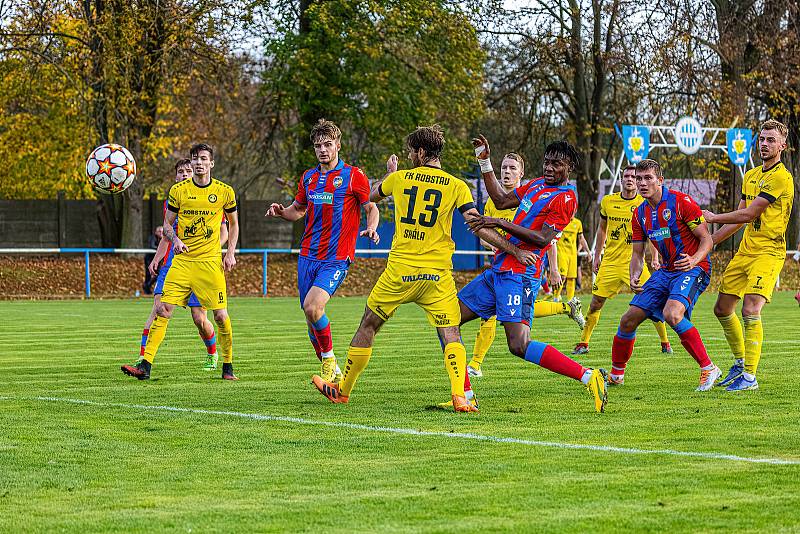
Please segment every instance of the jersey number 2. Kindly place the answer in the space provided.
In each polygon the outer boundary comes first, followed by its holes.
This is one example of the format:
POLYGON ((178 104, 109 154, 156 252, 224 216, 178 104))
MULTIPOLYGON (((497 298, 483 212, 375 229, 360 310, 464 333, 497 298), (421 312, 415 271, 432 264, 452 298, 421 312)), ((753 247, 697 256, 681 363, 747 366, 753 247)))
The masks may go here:
POLYGON ((418 222, 420 226, 429 227, 433 227, 437 221, 439 208, 442 200, 442 195, 441 191, 434 189, 426 189, 423 195, 423 200, 426 204, 423 212, 419 213, 418 219, 414 219, 415 205, 417 200, 418 190, 418 186, 413 186, 403 191, 409 197, 407 213, 400 220, 402 223, 414 225, 418 222), (425 213, 429 211, 429 215, 425 213))

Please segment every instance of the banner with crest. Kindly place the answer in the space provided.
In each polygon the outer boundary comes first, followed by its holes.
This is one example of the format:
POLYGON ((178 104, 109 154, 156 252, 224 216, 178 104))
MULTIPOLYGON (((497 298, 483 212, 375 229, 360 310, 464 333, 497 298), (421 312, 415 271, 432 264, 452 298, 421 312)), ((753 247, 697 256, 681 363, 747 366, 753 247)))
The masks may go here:
POLYGON ((726 132, 727 146, 727 150, 730 161, 735 165, 740 166, 746 165, 750 158, 750 154, 752 147, 753 133, 750 129, 738 128, 731 128, 726 132))
POLYGON ((649 128, 645 126, 623 125, 622 129, 623 145, 625 154, 628 161, 632 164, 636 164, 647 157, 650 149, 650 132, 649 128))

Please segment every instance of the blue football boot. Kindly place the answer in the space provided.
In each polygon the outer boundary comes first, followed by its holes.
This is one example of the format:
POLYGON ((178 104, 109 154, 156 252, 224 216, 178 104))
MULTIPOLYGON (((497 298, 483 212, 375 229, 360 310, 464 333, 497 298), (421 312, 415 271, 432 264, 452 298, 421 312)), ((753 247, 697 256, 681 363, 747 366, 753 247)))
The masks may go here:
POLYGON ((741 375, 729 385, 726 389, 726 391, 738 391, 755 390, 759 388, 757 381, 755 378, 751 381, 746 379, 744 375, 741 375))
POLYGON ((737 363, 735 363, 730 369, 726 377, 717 383, 716 385, 721 387, 725 387, 730 385, 737 379, 742 376, 744 370, 744 366, 737 363))

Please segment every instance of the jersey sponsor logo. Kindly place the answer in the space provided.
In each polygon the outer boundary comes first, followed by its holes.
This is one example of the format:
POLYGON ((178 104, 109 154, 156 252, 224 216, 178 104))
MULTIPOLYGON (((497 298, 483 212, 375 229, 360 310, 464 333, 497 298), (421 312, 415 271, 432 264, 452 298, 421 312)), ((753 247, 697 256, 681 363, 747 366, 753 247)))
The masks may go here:
POLYGON ((192 221, 192 223, 184 229, 184 237, 201 237, 204 239, 209 239, 213 233, 212 229, 206 224, 205 217, 198 217, 192 221))
POLYGON ((434 321, 437 326, 446 326, 450 323, 449 322, 447 314, 433 314, 434 316, 434 321))
POLYGON ((525 198, 521 200, 520 205, 520 209, 527 213, 532 207, 532 203, 529 199, 525 198))
POLYGON ((343 183, 343 179, 340 174, 339 176, 334 177, 332 184, 333 183, 334 188, 339 188, 343 183))
POLYGON ((671 238, 671 233, 669 227, 664 227, 648 232, 648 239, 656 241, 660 241, 671 238))
MULTIPOLYGON (((551 193, 547 192, 540 195, 539 199, 546 199, 550 197, 551 195, 551 193)), ((567 194, 567 200, 569 200, 569 196, 567 194)))
POLYGON ((196 210, 186 209, 188 210, 183 210, 183 214, 188 216, 201 215, 203 216, 208 215, 212 215, 214 212, 210 210, 196 210))
POLYGON ((510 315, 515 316, 517 310, 514 308, 509 309, 510 315))
POLYGON ((426 274, 404 275, 401 277, 403 282, 407 283, 419 281, 434 281, 438 282, 440 279, 440 275, 436 274, 430 274, 424 273, 426 274))
POLYGON ((310 194, 308 198, 315 204, 333 204, 334 195, 330 192, 321 191, 323 192, 315 192, 310 194))
POLYGON ((672 213, 670 209, 665 209, 662 211, 662 215, 665 221, 669 221, 671 217, 672 213))
POLYGON ((217 195, 216 195, 212 193, 208 197, 208 202, 212 203, 212 204, 216 202, 218 198, 217 195))

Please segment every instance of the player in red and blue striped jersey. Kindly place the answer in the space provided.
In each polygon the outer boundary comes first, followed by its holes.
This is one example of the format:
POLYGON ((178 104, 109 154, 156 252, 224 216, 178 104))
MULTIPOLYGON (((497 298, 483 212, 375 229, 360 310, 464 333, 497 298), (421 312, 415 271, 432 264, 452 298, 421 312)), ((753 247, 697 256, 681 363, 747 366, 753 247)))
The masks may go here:
POLYGON ((646 319, 667 322, 679 336, 683 346, 702 368, 697 392, 710 390, 721 373, 719 369, 710 359, 698 331, 690 321, 692 310, 700 295, 709 284, 711 272, 710 254, 713 244, 700 208, 688 194, 665 188, 661 166, 654 160, 646 159, 636 164, 636 183, 639 194, 646 200, 633 211, 632 220, 633 253, 630 268, 630 286, 635 294, 628 310, 622 317, 612 348, 612 370, 608 380, 610 385, 621 385, 624 381, 625 368, 632 354, 637 327, 646 319), (649 240, 659 252, 661 266, 642 286, 639 282, 643 268, 645 240, 649 240))
MULTIPOLYGON (((157 310, 161 302, 165 278, 171 266, 174 255, 172 244, 166 237, 162 237, 155 255, 148 268, 151 274, 157 277, 153 292, 154 296, 153 306, 142 333, 140 351, 140 358, 144 357, 145 348, 149 334, 149 330, 157 314, 157 310)), ((218 356, 216 346, 216 333, 213 325, 208 319, 206 309, 202 307, 196 296, 192 292, 187 303, 191 311, 192 318, 206 347, 206 359, 203 369, 207 371, 216 370, 218 361, 218 356)), ((175 183, 192 178, 193 172, 191 159, 179 159, 175 165, 175 183)), ((227 227, 224 220, 220 230, 221 247, 226 244, 228 236, 227 227)), ((173 222, 173 228, 177 231, 178 219, 173 222)), ((165 200, 163 210, 165 215, 167 208, 167 200, 165 200)))
POLYGON ((322 366, 321 375, 325 381, 332 382, 341 374, 335 360, 330 322, 325 312, 326 304, 344 280, 354 256, 356 240, 359 235, 368 236, 376 245, 379 241, 377 230, 379 215, 376 205, 369 201, 370 183, 361 169, 344 163, 339 157, 341 146, 341 130, 332 122, 321 118, 312 130, 310 135, 319 164, 305 172, 298 184, 298 190, 293 203, 288 208, 274 202, 265 215, 294 221, 306 216, 305 228, 300 245, 300 255, 298 259, 298 287, 301 306, 306 316, 309 337, 322 366), (366 212, 367 228, 359 233, 361 207, 366 212))
POLYGON ((555 372, 582 382, 593 396, 596 411, 603 412, 606 402, 605 371, 586 368, 547 344, 532 340, 530 334, 535 300, 540 287, 543 257, 547 251, 573 217, 577 209, 576 193, 567 183, 570 172, 579 164, 579 155, 572 145, 564 141, 552 143, 544 150, 543 179, 531 181, 511 192, 503 191, 491 167, 488 141, 482 136, 473 141, 487 191, 498 209, 518 208, 512 221, 481 216, 467 222, 474 231, 483 228, 496 228, 507 232, 509 242, 536 255, 534 265, 524 265, 514 257, 502 251, 496 253, 491 268, 477 277, 459 292, 462 320, 462 324, 480 317, 484 319, 494 315, 503 323, 510 351, 517 356, 555 372))

